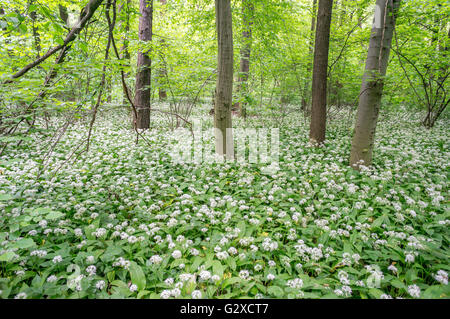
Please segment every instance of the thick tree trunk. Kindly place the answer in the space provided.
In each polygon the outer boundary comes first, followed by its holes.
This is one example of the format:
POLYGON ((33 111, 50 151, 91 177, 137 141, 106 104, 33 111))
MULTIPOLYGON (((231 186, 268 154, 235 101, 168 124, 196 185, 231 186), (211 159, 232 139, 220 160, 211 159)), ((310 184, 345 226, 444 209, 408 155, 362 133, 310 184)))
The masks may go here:
MULTIPOLYGON (((151 61, 148 50, 145 49, 138 52, 136 81, 134 105, 135 104, 137 112, 137 118, 134 119, 135 127, 141 129, 148 129, 150 126, 150 118, 151 78, 151 61)), ((153 0, 140 0, 140 10, 141 16, 139 20, 139 40, 145 42, 150 42, 152 39, 152 24, 153 4, 153 0)))
POLYGON ((329 42, 333 0, 319 0, 319 4, 317 20, 317 25, 315 41, 314 62, 312 88, 312 104, 310 130, 310 139, 311 143, 317 145, 321 143, 325 140, 326 120, 327 88, 328 55, 329 51, 329 42))
MULTIPOLYGON (((238 86, 237 91, 240 96, 247 96, 248 88, 248 82, 250 66, 250 62, 252 39, 252 18, 254 7, 250 0, 242 0, 242 10, 243 26, 242 39, 243 43, 242 48, 240 52, 241 58, 240 63, 239 78, 239 82, 238 86)), ((246 118, 247 113, 246 110, 246 100, 242 100, 241 97, 235 106, 239 109, 239 116, 246 118)))
POLYGON ((366 63, 365 72, 363 79, 360 95, 350 158, 350 165, 358 170, 360 164, 367 166, 371 166, 375 132, 382 95, 384 80, 387 69, 391 45, 395 24, 396 12, 400 4, 400 0, 377 0, 375 14, 366 63))
MULTIPOLYGON (((306 113, 304 114, 308 114, 309 94, 309 87, 310 83, 309 79, 311 72, 312 66, 312 62, 308 61, 306 73, 306 78, 304 87, 303 92, 301 109, 306 113)), ((308 60, 313 58, 314 50, 314 34, 316 22, 317 4, 317 0, 313 0, 312 12, 311 29, 311 33, 309 43, 309 49, 308 60)))
MULTIPOLYGON (((162 66, 159 68, 158 77, 159 78, 158 83, 160 86, 158 90, 159 94, 159 100, 164 102, 167 98, 167 93, 165 89, 164 84, 166 83, 167 73, 167 69, 165 64, 164 57, 163 53, 161 53, 161 62, 162 66)), ((160 38, 161 48, 164 49, 166 45, 165 46, 165 42, 164 38, 160 38)), ((166 5, 167 4, 167 0, 159 0, 162 5, 166 5)), ((164 14, 164 10, 161 11, 161 16, 165 15, 164 14)))
POLYGON ((214 117, 215 135, 215 149, 217 154, 224 155, 230 159, 234 157, 232 131, 231 133, 232 123, 231 116, 232 98, 233 76, 233 47, 232 26, 231 5, 230 0, 215 0, 216 20, 216 25, 218 44, 218 70, 216 86, 216 97, 214 117))

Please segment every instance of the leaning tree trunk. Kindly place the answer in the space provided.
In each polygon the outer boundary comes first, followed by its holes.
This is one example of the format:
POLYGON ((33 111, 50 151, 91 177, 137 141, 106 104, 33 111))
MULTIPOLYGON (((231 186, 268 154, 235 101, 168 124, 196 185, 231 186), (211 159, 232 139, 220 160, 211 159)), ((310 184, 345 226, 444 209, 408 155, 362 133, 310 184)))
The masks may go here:
MULTIPOLYGON (((252 39, 252 16, 254 9, 253 5, 250 0, 242 0, 242 7, 243 27, 242 36, 243 46, 240 52, 241 56, 240 64, 239 77, 239 82, 237 90, 239 95, 247 96, 248 88, 248 82, 250 66, 251 47, 252 39)), ((245 119, 247 114, 246 109, 246 99, 243 100, 240 98, 236 105, 239 110, 239 115, 245 119)))
POLYGON ((327 90, 328 57, 329 49, 329 42, 332 11, 333 0, 319 0, 319 4, 317 20, 317 25, 315 41, 314 62, 312 88, 312 104, 310 130, 310 140, 313 145, 318 145, 325 140, 326 118, 327 90))
POLYGON ((215 149, 217 154, 224 155, 228 158, 234 158, 233 146, 231 113, 232 101, 233 73, 233 49, 232 26, 231 5, 230 0, 215 0, 216 21, 216 25, 218 44, 218 70, 216 86, 216 98, 214 114, 215 138, 215 149))
MULTIPOLYGON (((137 118, 134 118, 134 124, 136 128, 143 129, 148 129, 150 126, 150 118, 151 78, 151 61, 148 49, 141 49, 138 53, 134 104, 137 112, 137 118)), ((152 38, 152 24, 153 2, 152 0, 140 0, 140 10, 141 16, 139 20, 139 40, 145 42, 151 42, 152 38)))
MULTIPOLYGON (((310 77, 312 66, 312 62, 308 61, 306 73, 306 78, 304 87, 303 92, 301 109, 306 113, 304 114, 308 114, 309 94, 309 87, 310 83, 308 79, 310 77)), ((314 51, 314 34, 316 22, 316 16, 317 0, 313 0, 312 12, 311 29, 309 44, 309 49, 308 60, 310 60, 313 55, 314 51)))
POLYGON ((400 4, 400 0, 377 0, 374 20, 371 35, 363 80, 360 94, 350 158, 350 165, 358 170, 360 165, 369 166, 372 162, 372 157, 375 132, 382 95, 384 80, 387 69, 392 39, 395 26, 396 13, 400 4))

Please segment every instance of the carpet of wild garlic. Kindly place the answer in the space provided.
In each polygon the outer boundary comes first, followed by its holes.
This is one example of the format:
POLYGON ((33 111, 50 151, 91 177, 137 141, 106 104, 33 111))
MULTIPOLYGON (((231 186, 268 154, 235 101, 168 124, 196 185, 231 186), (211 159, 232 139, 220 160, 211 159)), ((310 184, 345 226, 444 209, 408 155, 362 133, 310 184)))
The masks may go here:
MULTIPOLYGON (((41 161, 50 142, 37 133, 17 148, 11 148, 0 159, 0 297, 9 298, 448 298, 449 244, 448 170, 450 132, 445 118, 430 131, 417 124, 423 114, 410 116, 405 112, 398 116, 385 115, 379 122, 373 169, 358 173, 347 167, 350 143, 347 115, 328 125, 326 148, 315 149, 308 146, 308 128, 304 121, 293 114, 287 117, 280 132, 280 171, 271 176, 261 173, 261 167, 254 164, 216 164, 210 165, 172 164, 166 151, 173 138, 167 129, 158 128, 145 134, 152 146, 142 143, 136 147, 133 132, 127 129, 125 116, 103 116, 96 124, 90 152, 82 154, 78 161, 52 174, 86 135, 86 126, 73 126, 61 140, 49 161, 41 161), (41 165, 47 165, 46 173, 35 179, 41 165)), ((265 125, 259 120, 249 120, 247 125, 265 125)), ((234 119, 235 126, 242 126, 238 119, 234 119)), ((163 126, 162 119, 153 122, 163 126)), ((269 121, 266 126, 277 125, 269 121)))

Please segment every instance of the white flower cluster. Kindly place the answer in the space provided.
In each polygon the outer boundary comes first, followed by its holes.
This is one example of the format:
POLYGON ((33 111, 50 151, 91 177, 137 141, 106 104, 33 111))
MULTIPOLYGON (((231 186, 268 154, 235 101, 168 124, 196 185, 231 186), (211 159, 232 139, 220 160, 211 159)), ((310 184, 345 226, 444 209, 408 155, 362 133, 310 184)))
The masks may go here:
POLYGON ((30 256, 36 256, 41 257, 41 258, 46 256, 47 255, 47 251, 45 250, 33 250, 30 254, 30 256))
POLYGON ((288 280, 286 284, 286 285, 291 288, 297 289, 301 289, 303 286, 303 280, 299 278, 294 278, 296 279, 288 280))
POLYGON ((96 266, 92 265, 91 265, 87 267, 86 270, 86 272, 90 275, 88 276, 93 276, 95 275, 97 270, 96 266))
POLYGON ((272 239, 268 237, 266 238, 265 238, 262 244, 262 249, 265 251, 273 251, 277 249, 278 248, 278 244, 277 242, 272 240, 272 239))
POLYGON ((158 255, 155 255, 151 256, 149 260, 150 264, 160 264, 162 262, 162 258, 158 255))
POLYGON ((322 258, 323 258, 323 250, 322 252, 323 245, 319 243, 318 247, 309 247, 309 246, 305 244, 303 240, 299 240, 297 245, 294 246, 297 252, 302 258, 306 262, 311 260, 318 261, 322 258))
POLYGON ((434 276, 435 279, 439 282, 445 285, 448 285, 448 273, 442 270, 439 270, 434 276))
POLYGON ((97 282, 95 286, 98 290, 102 290, 104 289, 106 285, 105 281, 101 280, 97 282))
POLYGON ((421 292, 420 288, 416 285, 415 284, 413 285, 408 286, 408 292, 411 296, 415 298, 419 298, 421 293, 421 292))
POLYGON ((97 237, 97 238, 102 237, 107 233, 107 230, 104 228, 99 228, 94 232, 92 233, 93 235, 97 237))
POLYGON ((116 262, 113 263, 113 267, 123 267, 125 269, 129 269, 130 263, 131 265, 130 261, 124 259, 123 257, 119 257, 116 262))
POLYGON ((173 255, 171 256, 175 259, 178 259, 182 257, 182 254, 180 250, 174 250, 171 255, 173 255))
POLYGON ((250 275, 248 270, 241 270, 239 273, 239 277, 245 280, 249 279, 249 277, 250 275))
POLYGON ((56 256, 52 259, 53 264, 54 263, 55 264, 59 263, 63 261, 62 257, 59 255, 58 255, 56 256))

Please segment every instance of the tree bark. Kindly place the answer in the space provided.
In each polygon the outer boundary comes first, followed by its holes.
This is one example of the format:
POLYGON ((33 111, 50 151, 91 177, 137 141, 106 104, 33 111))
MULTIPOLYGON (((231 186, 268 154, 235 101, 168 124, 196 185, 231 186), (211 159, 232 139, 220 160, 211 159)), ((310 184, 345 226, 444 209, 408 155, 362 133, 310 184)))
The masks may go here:
MULTIPOLYGON (((148 129, 150 126, 150 113, 151 85, 151 60, 149 54, 149 50, 145 49, 138 52, 136 81, 134 103, 136 107, 137 114, 137 118, 134 118, 135 127, 141 129, 148 129)), ((141 15, 139 21, 139 40, 143 42, 152 42, 152 26, 153 4, 153 0, 140 0, 140 11, 141 15)))
MULTIPOLYGON (((36 54, 36 58, 39 58, 41 53, 41 42, 39 33, 38 28, 36 25, 37 21, 37 16, 36 11, 31 11, 30 13, 30 17, 32 21, 32 31, 35 44, 36 54)), ((33 5, 33 0, 29 0, 28 4, 29 6, 33 5)))
MULTIPOLYGON (((165 63, 164 57, 164 53, 160 52, 161 60, 161 66, 158 71, 158 83, 159 87, 158 91, 159 95, 159 100, 164 102, 167 98, 167 93, 164 86, 166 82, 167 74, 167 69, 165 63)), ((164 50, 166 45, 165 43, 165 39, 164 38, 160 38, 161 49, 164 50)), ((159 0, 160 4, 164 6, 167 4, 167 0, 159 0)), ((164 9, 162 9, 161 12, 161 17, 165 16, 164 15, 164 9)))
POLYGON ((328 55, 329 51, 329 42, 333 0, 319 0, 319 4, 317 20, 317 25, 315 41, 314 62, 312 88, 312 104, 310 130, 310 140, 313 145, 318 145, 325 140, 326 120, 327 88, 328 55))
MULTIPOLYGON (((303 92, 301 109, 307 114, 308 113, 309 95, 309 85, 310 83, 308 79, 309 79, 311 72, 312 66, 312 62, 308 61, 306 73, 306 77, 305 84, 303 92)), ((314 53, 314 34, 316 22, 317 4, 317 0, 313 0, 312 12, 311 29, 311 33, 309 43, 309 50, 308 59, 309 61, 312 57, 314 53)))
MULTIPOLYGON (((246 98, 248 90, 248 82, 250 66, 250 62, 252 39, 252 18, 254 7, 251 0, 242 0, 242 15, 243 21, 242 42, 243 40, 242 48, 240 51, 241 58, 240 62, 239 79, 239 83, 237 89, 237 91, 240 96, 244 95, 246 98)), ((243 100, 240 98, 236 105, 239 111, 239 116, 245 118, 247 114, 246 109, 247 104, 246 99, 243 100)))
POLYGON ((216 22, 216 26, 218 45, 218 70, 216 86, 216 98, 214 115, 215 137, 215 149, 217 154, 224 155, 230 159, 234 157, 232 131, 231 132, 232 124, 231 114, 232 100, 233 74, 233 47, 232 26, 231 5, 230 0, 215 0, 216 22))
POLYGON ((382 95, 384 80, 387 69, 392 39, 395 26, 396 13, 400 4, 400 0, 377 0, 374 20, 371 35, 363 80, 360 94, 353 139, 350 158, 350 165, 358 170, 360 164, 367 166, 372 165, 372 158, 375 132, 382 95))
MULTIPOLYGON (((119 4, 118 13, 121 17, 121 25, 124 21, 124 27, 122 39, 121 55, 121 59, 125 61, 127 67, 129 67, 131 58, 130 53, 128 48, 129 46, 129 42, 128 37, 130 29, 130 20, 129 22, 130 13, 129 15, 130 10, 131 0, 122 0, 120 6, 119 4), (126 3, 126 8, 125 6, 126 3)), ((123 93, 122 104, 127 106, 128 102, 127 95, 123 93)), ((130 76, 128 71, 124 73, 124 78, 126 79, 130 76)))

